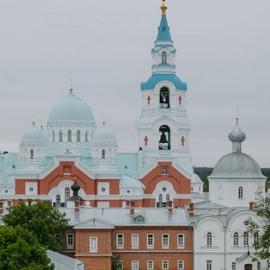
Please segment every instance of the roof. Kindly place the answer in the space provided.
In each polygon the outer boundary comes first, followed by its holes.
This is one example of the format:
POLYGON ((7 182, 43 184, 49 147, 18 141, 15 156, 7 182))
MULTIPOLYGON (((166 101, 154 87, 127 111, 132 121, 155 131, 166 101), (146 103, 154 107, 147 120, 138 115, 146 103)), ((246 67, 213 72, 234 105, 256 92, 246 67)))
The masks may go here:
POLYGON ((80 261, 53 251, 49 250, 48 249, 47 254, 51 261, 55 266, 55 269, 60 270, 84 270, 84 263, 80 261))
POLYGON ((120 187, 123 188, 144 188, 144 187, 143 183, 139 180, 134 178, 127 175, 122 175, 121 178, 120 187))
POLYGON ((224 156, 219 160, 215 166, 212 174, 209 178, 209 179, 214 178, 222 178, 220 179, 229 178, 260 178, 264 179, 266 177, 264 177, 258 164, 255 159, 254 159, 250 156, 244 153, 240 152, 233 152, 224 156))
POLYGON ((170 32, 170 28, 169 28, 167 19, 166 15, 162 15, 160 23, 158 30, 158 34, 155 43, 160 42, 173 42, 171 36, 170 32))
POLYGON ((27 128, 27 130, 24 134, 21 139, 21 144, 30 143, 39 143, 47 145, 49 141, 45 130, 35 125, 34 121, 33 124, 28 130, 27 128))
POLYGON ((146 90, 150 90, 154 89, 157 84, 162 81, 168 81, 172 83, 176 88, 178 90, 187 91, 187 84, 181 81, 181 79, 174 73, 170 74, 152 74, 152 76, 145 82, 141 83, 141 89, 142 91, 146 90))
POLYGON ((138 174, 138 153, 118 153, 117 156, 117 168, 120 174, 124 175, 137 176, 138 174))
POLYGON ((140 215, 144 217, 144 223, 140 223, 141 226, 190 226, 189 218, 186 209, 182 208, 173 209, 170 213, 167 208, 136 208, 134 216, 130 215, 130 209, 126 208, 80 208, 79 212, 74 210, 75 209, 61 208, 60 207, 60 211, 64 212, 70 220, 70 225, 77 227, 83 226, 85 229, 88 223, 90 229, 94 220, 100 225, 109 224, 115 226, 137 226, 138 224, 134 221, 134 217, 140 215))
POLYGON ((56 124, 64 122, 67 123, 71 121, 78 121, 82 122, 88 126, 96 126, 94 116, 91 109, 88 104, 75 95, 71 90, 70 93, 60 100, 51 110, 49 115, 48 126, 52 126, 56 124))
POLYGON ((113 146, 117 146, 117 141, 115 136, 113 132, 109 127, 104 124, 102 126, 96 129, 94 133, 93 140, 94 145, 98 145, 109 144, 113 146))

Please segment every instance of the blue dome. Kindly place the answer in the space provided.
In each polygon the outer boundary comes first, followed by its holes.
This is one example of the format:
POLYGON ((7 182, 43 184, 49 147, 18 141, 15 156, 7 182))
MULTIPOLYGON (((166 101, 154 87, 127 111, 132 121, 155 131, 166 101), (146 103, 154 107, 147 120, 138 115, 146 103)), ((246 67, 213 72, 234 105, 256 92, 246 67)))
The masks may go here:
POLYGON ((94 144, 109 144, 115 146, 117 146, 117 141, 115 136, 111 129, 108 127, 103 123, 103 126, 99 128, 97 128, 94 134, 93 140, 94 144))
POLYGON ((66 122, 82 122, 88 126, 90 126, 94 127, 95 125, 95 121, 94 116, 91 109, 87 103, 82 100, 73 93, 73 91, 70 91, 68 95, 63 98, 54 106, 49 115, 49 119, 48 124, 49 125, 53 123, 66 122))
POLYGON ((33 124, 26 132, 22 137, 21 142, 21 144, 28 143, 34 143, 47 144, 48 142, 48 138, 45 131, 43 129, 36 126, 34 122, 33 124))

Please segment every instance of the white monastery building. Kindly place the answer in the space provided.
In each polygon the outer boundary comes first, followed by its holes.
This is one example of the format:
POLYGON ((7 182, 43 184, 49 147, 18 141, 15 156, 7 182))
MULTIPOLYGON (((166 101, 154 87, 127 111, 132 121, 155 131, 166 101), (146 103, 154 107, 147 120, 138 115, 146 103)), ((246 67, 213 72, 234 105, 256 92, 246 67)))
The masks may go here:
POLYGON ((209 193, 203 193, 203 182, 193 171, 190 147, 190 137, 191 127, 187 112, 186 102, 188 93, 188 87, 177 74, 175 64, 176 50, 171 34, 166 15, 167 7, 163 0, 161 20, 152 52, 153 63, 151 74, 146 82, 140 83, 141 105, 139 118, 136 125, 138 138, 137 153, 122 153, 118 151, 118 143, 113 132, 106 123, 97 124, 93 113, 87 102, 79 98, 79 90, 70 89, 61 100, 57 101, 49 113, 47 125, 42 128, 34 121, 21 137, 18 153, 3 152, 0 156, 0 212, 5 214, 11 206, 30 199, 34 202, 41 200, 49 201, 71 218, 74 231, 67 236, 67 254, 85 263, 85 269, 109 269, 112 254, 120 254, 123 269, 138 270, 151 270, 155 269, 170 270, 262 270, 269 269, 266 261, 253 260, 253 242, 258 240, 261 233, 260 229, 253 235, 248 235, 247 226, 250 221, 256 221, 261 229, 266 223, 253 212, 253 203, 257 196, 265 196, 265 179, 256 161, 242 151, 242 144, 246 138, 245 133, 241 130, 237 119, 234 129, 229 135, 229 139, 232 144, 232 152, 222 157, 217 163, 209 180, 209 193), (101 249, 102 234, 91 235, 98 228, 105 233, 111 232, 110 236, 113 242, 107 251, 101 249), (89 251, 83 254, 78 240, 83 229, 89 233, 89 251), (129 230, 133 230, 131 237, 131 247, 124 246, 129 242, 129 230), (79 198, 80 210, 78 215, 78 205, 74 204, 74 198, 79 198), (137 254, 134 249, 141 251, 141 256, 137 258, 137 254), (173 247, 175 238, 178 244, 173 247), (157 246, 162 239, 162 246, 157 246), (153 233, 155 229, 159 238, 153 233))

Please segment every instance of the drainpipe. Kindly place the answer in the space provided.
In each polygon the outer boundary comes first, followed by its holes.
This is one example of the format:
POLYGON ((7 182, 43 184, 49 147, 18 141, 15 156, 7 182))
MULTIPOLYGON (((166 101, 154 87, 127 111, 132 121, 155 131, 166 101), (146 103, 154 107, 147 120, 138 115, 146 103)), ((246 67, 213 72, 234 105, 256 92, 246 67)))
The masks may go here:
POLYGON ((195 235, 195 223, 193 220, 190 224, 190 226, 188 226, 188 228, 191 232, 192 242, 192 253, 191 251, 192 257, 192 265, 191 269, 194 270, 195 260, 195 247, 194 243, 195 245, 194 241, 195 243, 195 238, 194 233, 195 235))
POLYGON ((226 235, 227 231, 227 226, 224 226, 224 270, 226 270, 227 264, 227 239, 226 235))

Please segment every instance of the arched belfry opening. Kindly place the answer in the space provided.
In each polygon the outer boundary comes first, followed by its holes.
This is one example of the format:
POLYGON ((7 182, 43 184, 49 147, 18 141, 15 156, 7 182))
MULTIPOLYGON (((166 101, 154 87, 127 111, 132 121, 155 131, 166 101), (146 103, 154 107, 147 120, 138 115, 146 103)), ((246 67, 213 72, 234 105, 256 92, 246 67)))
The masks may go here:
POLYGON ((167 109, 165 108, 170 108, 170 96, 169 89, 166 87, 162 87, 160 91, 160 108, 167 109))
POLYGON ((167 53, 166 52, 162 52, 162 64, 167 64, 167 53))
POLYGON ((159 145, 159 149, 162 150, 170 150, 171 148, 171 141, 170 143, 171 139, 171 135, 170 132, 171 134, 170 128, 166 125, 162 125, 159 129, 160 136, 159 145))

